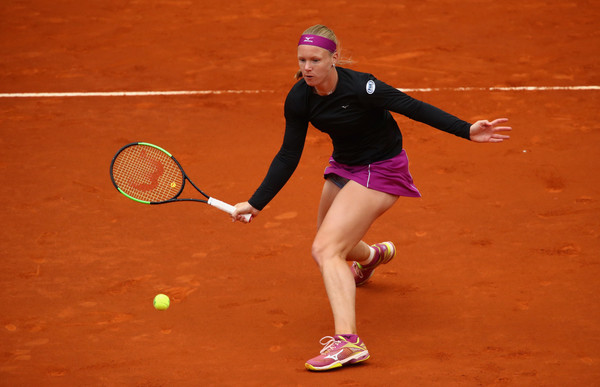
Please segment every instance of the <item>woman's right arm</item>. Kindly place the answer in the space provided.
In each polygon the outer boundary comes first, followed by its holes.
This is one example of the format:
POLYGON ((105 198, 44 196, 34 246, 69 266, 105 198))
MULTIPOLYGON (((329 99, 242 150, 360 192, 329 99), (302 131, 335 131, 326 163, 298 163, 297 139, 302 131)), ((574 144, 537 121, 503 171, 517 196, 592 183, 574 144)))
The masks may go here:
POLYGON ((297 108, 304 106, 289 95, 286 99, 285 108, 286 127, 282 145, 272 162, 265 177, 259 187, 248 201, 236 204, 236 210, 232 216, 234 220, 241 220, 240 216, 244 214, 251 214, 255 216, 271 201, 287 182, 292 175, 299 163, 304 147, 308 126, 308 121, 303 111, 297 108))
POLYGON ((262 183, 248 201, 251 206, 258 210, 262 210, 275 196, 283 187, 292 175, 296 168, 301 158, 308 126, 307 124, 303 126, 286 124, 286 129, 282 146, 274 158, 262 183))
POLYGON ((299 130, 299 128, 292 128, 287 127, 283 143, 279 151, 274 158, 262 183, 248 201, 236 204, 236 209, 232 216, 233 219, 243 221, 241 215, 250 214, 254 217, 271 201, 287 182, 295 170, 300 160, 304 145, 307 129, 307 124, 305 130, 299 130))

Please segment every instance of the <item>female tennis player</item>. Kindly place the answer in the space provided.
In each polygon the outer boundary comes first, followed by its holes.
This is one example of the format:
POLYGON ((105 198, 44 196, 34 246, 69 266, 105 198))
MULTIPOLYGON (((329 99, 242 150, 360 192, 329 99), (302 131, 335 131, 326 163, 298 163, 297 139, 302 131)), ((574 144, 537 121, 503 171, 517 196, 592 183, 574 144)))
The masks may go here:
POLYGON ((407 155, 403 147, 402 134, 390 111, 395 112, 438 129, 474 142, 502 142, 510 137, 504 133, 512 129, 503 125, 508 119, 482 120, 471 124, 426 103, 416 100, 370 75, 337 66, 341 61, 336 35, 324 25, 316 25, 307 29, 300 38, 297 50, 299 67, 298 80, 287 96, 284 107, 286 123, 283 144, 274 158, 262 183, 247 202, 238 203, 232 216, 234 220, 245 221, 241 216, 245 214, 256 216, 275 196, 290 178, 298 164, 302 153, 309 123, 330 136, 333 144, 333 153, 324 172, 325 180, 318 210, 317 231, 312 247, 312 255, 320 269, 333 314, 335 331, 334 336, 327 336, 320 341, 323 346, 320 354, 304 363, 308 370, 322 371, 367 360, 370 356, 364 343, 357 335, 355 308, 356 286, 364 284, 373 274, 375 268, 392 260, 397 252, 392 241, 370 245, 361 240, 372 223, 395 203, 400 196, 421 197, 409 172, 407 155), (351 267, 345 261, 353 261, 351 267))

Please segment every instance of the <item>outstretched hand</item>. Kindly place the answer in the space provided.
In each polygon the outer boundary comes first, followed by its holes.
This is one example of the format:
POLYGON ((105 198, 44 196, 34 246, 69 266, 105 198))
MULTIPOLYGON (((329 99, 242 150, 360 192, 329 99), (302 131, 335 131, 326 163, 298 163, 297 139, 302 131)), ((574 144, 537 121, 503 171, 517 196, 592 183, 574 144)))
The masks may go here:
POLYGON ((475 142, 479 142, 483 143, 488 142, 493 143, 502 142, 511 137, 502 133, 512 130, 512 128, 508 126, 498 126, 508 121, 508 118, 501 118, 493 121, 481 120, 474 123, 470 128, 470 139, 475 142))

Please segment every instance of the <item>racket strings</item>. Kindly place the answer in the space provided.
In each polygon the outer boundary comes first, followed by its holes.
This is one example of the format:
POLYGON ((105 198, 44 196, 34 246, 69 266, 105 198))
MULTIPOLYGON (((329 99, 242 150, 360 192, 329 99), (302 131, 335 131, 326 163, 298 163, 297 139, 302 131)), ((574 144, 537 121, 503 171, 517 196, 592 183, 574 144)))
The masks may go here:
POLYGON ((183 183, 183 173, 175 161, 167 154, 156 148, 145 145, 134 145, 125 149, 117 156, 113 165, 113 177, 116 184, 124 193, 138 200, 150 202, 160 202, 174 198, 180 193, 183 183))

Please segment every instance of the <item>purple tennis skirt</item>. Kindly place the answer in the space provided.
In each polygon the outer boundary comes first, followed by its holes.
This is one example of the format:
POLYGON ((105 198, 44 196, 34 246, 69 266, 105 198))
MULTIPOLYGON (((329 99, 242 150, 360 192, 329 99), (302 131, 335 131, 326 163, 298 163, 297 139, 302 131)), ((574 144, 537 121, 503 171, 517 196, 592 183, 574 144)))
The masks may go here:
POLYGON ((337 162, 331 157, 329 163, 324 172, 324 178, 330 178, 337 186, 342 187, 348 180, 352 180, 368 188, 398 196, 417 197, 421 197, 420 193, 413 183, 413 180, 408 168, 408 158, 404 149, 400 154, 392 158, 366 165, 354 166, 345 165, 337 162), (331 175, 337 175, 340 179, 331 175))

